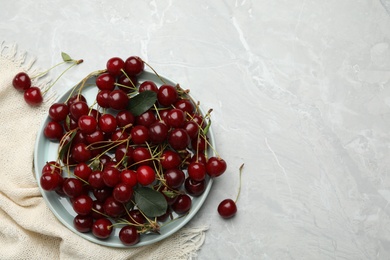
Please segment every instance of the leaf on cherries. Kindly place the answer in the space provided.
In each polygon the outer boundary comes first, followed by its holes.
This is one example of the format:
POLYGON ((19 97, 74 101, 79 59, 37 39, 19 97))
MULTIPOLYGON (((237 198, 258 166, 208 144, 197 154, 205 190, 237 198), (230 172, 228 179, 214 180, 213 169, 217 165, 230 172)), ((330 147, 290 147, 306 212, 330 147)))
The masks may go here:
POLYGON ((159 192, 151 188, 147 187, 139 187, 135 189, 134 190, 134 196, 135 202, 140 211, 142 211, 146 216, 151 217, 157 217, 162 215, 166 213, 167 207, 168 207, 167 202, 163 195, 159 192))
POLYGON ((61 54, 63 61, 68 62, 73 61, 73 60, 67 53, 63 52, 61 52, 61 54))
POLYGON ((138 116, 147 111, 154 105, 157 100, 157 94, 152 91, 148 90, 146 91, 140 92, 139 94, 131 98, 128 106, 128 110, 135 116, 138 116))

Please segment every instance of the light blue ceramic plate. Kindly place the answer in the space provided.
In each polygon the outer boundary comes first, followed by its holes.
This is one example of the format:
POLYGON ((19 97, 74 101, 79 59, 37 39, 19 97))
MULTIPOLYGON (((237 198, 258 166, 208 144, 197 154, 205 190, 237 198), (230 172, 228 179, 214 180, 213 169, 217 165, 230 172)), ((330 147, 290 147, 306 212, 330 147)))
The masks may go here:
MULTIPOLYGON (((120 228, 116 228, 109 238, 105 240, 98 239, 90 233, 79 233, 73 226, 73 220, 76 215, 68 199, 59 196, 54 192, 48 192, 43 190, 39 184, 40 191, 48 206, 56 217, 68 228, 80 236, 92 242, 106 246, 121 248, 129 247, 122 244, 118 237, 120 228)), ((204 193, 200 197, 192 198, 192 207, 190 211, 187 215, 161 227, 160 234, 145 234, 141 236, 140 242, 132 247, 138 247, 152 244, 162 240, 170 236, 179 230, 191 220, 199 210, 205 201, 208 195, 212 185, 212 179, 208 179, 206 189, 204 193)), ((51 120, 47 115, 44 119, 38 134, 36 142, 34 158, 34 167, 37 180, 41 178, 41 171, 46 162, 56 160, 58 147, 58 143, 52 142, 45 138, 43 132, 45 125, 51 120)), ((86 98, 89 105, 94 102, 97 92, 97 86, 89 86, 84 89, 82 93, 86 98)), ((155 74, 145 71, 139 78, 139 83, 149 79, 154 82, 160 87, 161 81, 155 74)), ((71 89, 60 97, 56 102, 64 102, 71 93, 71 89)), ((211 127, 208 133, 210 142, 215 148, 215 142, 211 127)), ((167 84, 176 85, 174 82, 166 78, 162 77, 167 84)), ((94 77, 86 83, 94 85, 94 77)), ((212 157, 213 153, 211 148, 208 154, 212 157)), ((65 171, 64 176, 68 175, 65 171)))

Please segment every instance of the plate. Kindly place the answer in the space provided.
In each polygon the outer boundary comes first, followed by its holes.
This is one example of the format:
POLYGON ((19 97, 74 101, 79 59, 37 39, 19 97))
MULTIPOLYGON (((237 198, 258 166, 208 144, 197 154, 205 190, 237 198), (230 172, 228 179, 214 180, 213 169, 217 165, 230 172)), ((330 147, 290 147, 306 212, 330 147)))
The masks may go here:
MULTIPOLYGON (((58 142, 52 142, 45 138, 43 133, 45 125, 51 120, 47 115, 43 121, 38 134, 35 147, 34 160, 35 175, 38 182, 41 193, 47 205, 60 222, 69 229, 85 239, 98 244, 111 247, 123 248, 144 246, 152 244, 162 240, 170 236, 179 230, 189 222, 196 214, 204 203, 209 193, 213 182, 211 178, 207 178, 206 183, 206 188, 204 192, 201 196, 192 198, 192 207, 188 214, 169 223, 161 227, 160 234, 142 234, 139 244, 131 246, 125 246, 119 239, 119 234, 120 228, 116 228, 109 238, 104 240, 96 238, 91 232, 87 233, 79 233, 73 226, 73 220, 76 215, 68 198, 59 196, 57 193, 43 190, 39 183, 41 175, 41 171, 46 162, 56 160, 58 146, 58 142)), ((87 83, 82 93, 85 97, 89 105, 95 100, 98 90, 95 85, 95 78, 90 78, 87 83)), ((155 82, 157 86, 161 85, 161 78, 168 84, 175 86, 176 83, 164 77, 160 76, 160 78, 153 73, 145 71, 138 77, 138 81, 141 82, 148 80, 155 82)), ((72 88, 60 97, 54 102, 65 102, 68 97, 72 92, 72 88)), ((209 141, 214 148, 215 146, 215 141, 211 126, 208 132, 209 141)), ((211 149, 207 152, 210 156, 215 155, 211 149)), ((204 111, 200 108, 201 113, 204 115, 204 111)), ((65 168, 63 175, 67 175, 65 168)))

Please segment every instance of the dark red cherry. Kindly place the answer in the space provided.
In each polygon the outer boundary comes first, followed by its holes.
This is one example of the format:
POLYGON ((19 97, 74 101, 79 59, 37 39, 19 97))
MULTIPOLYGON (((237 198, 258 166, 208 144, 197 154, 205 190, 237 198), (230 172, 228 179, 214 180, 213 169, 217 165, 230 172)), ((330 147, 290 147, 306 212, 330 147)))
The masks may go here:
POLYGON ((29 87, 24 93, 24 99, 26 102, 28 104, 32 106, 36 106, 40 105, 43 101, 42 93, 38 87, 29 87))
POLYGON ((109 59, 106 64, 107 71, 112 75, 114 76, 118 76, 122 74, 122 70, 124 67, 124 62, 121 58, 117 57, 113 57, 109 59))
POLYGON ((144 63, 141 58, 140 58, 136 56, 132 56, 126 59, 124 69, 127 74, 133 76, 133 75, 137 76, 141 74, 144 70, 144 63))
POLYGON ((14 78, 13 79, 12 83, 15 89, 19 90, 20 91, 25 91, 31 87, 31 80, 27 73, 23 72, 19 72, 21 73, 16 74, 14 78))
POLYGON ((219 204, 218 209, 217 209, 220 216, 224 218, 229 218, 233 217, 236 213, 237 211, 237 207, 235 202, 231 199, 225 199, 219 204))

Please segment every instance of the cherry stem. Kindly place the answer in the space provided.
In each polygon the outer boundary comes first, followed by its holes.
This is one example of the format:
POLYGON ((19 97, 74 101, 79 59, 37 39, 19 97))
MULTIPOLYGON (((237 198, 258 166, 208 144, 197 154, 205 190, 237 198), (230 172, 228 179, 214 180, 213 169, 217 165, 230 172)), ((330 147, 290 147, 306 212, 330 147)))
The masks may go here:
POLYGON ((69 61, 63 61, 59 63, 50 68, 45 71, 38 74, 30 78, 33 79, 38 78, 43 76, 45 75, 51 70, 59 66, 68 62, 69 61))
POLYGON ((75 62, 62 72, 50 86, 43 91, 42 95, 43 95, 49 91, 63 75, 69 70, 73 67, 77 65, 78 64, 80 63, 76 62, 75 62))
POLYGON ((241 175, 242 177, 242 170, 244 166, 244 162, 239 168, 239 187, 237 196, 234 202, 237 203, 241 190, 242 179, 241 175))
POLYGON ((160 75, 155 71, 153 67, 143 60, 144 64, 146 64, 154 73, 161 81, 163 84, 167 84, 166 83, 160 75))

